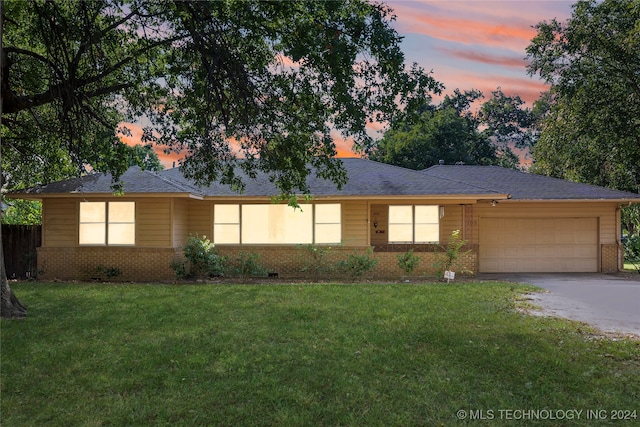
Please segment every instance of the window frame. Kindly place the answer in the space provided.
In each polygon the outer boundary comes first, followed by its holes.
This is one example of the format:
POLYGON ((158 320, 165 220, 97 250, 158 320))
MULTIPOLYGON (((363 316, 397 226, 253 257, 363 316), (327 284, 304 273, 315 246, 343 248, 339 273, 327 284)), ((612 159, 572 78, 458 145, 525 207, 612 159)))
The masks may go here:
POLYGON ((419 244, 440 244, 440 229, 441 209, 441 205, 409 205, 404 204, 400 205, 388 205, 388 231, 387 244, 410 244, 414 245, 419 244), (423 226, 434 225, 437 227, 437 241, 417 239, 417 229, 419 225, 423 226), (435 216, 438 222, 417 222, 417 218, 416 211, 418 207, 431 207, 435 209, 435 216), (411 208, 411 222, 392 222, 392 208, 404 208, 411 208), (391 240, 394 226, 411 226, 411 240, 391 240))
POLYGON ((135 201, 80 201, 78 207, 78 246, 88 247, 92 246, 97 247, 106 247, 110 246, 117 247, 129 247, 136 246, 136 214, 137 210, 135 201), (132 221, 116 221, 111 219, 110 210, 111 205, 120 204, 122 203, 133 204, 133 213, 132 221), (133 225, 131 243, 110 243, 110 235, 115 234, 110 226, 115 226, 119 225, 133 225), (98 242, 82 243, 82 226, 87 224, 100 225, 104 232, 102 241, 98 242), (85 204, 103 204, 103 214, 101 221, 82 221, 82 205, 85 204))
MULTIPOLYGON (((292 242, 273 242, 257 243, 253 242, 247 243, 245 236, 251 232, 251 224, 245 224, 245 207, 250 206, 274 206, 273 204, 265 203, 224 203, 214 204, 213 209, 213 244, 220 245, 275 246, 317 245, 337 245, 342 243, 342 224, 343 220, 342 215, 342 203, 337 203, 316 203, 301 206, 301 209, 311 209, 311 214, 309 220, 309 227, 310 241, 292 242), (226 225, 237 225, 238 229, 238 239, 237 243, 225 242, 218 241, 216 230, 217 226, 226 225), (216 206, 238 206, 238 222, 236 223, 221 221, 216 214, 216 206), (339 228, 337 235, 339 241, 333 242, 318 242, 318 229, 328 225, 338 226, 339 228), (328 220, 326 221, 318 216, 316 207, 322 205, 336 205, 338 209, 337 216, 337 222, 328 220)), ((277 205, 278 206, 289 207, 288 205, 282 204, 277 205)))

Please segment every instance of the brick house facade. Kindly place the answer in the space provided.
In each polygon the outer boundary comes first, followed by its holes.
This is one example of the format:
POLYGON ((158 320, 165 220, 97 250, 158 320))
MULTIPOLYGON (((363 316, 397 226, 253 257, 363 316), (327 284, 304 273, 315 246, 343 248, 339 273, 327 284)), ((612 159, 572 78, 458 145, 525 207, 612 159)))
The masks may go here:
POLYGON ((111 176, 91 175, 11 193, 10 197, 43 200, 42 246, 38 250, 38 268, 42 279, 88 280, 110 272, 119 272, 115 280, 132 281, 165 281, 174 279, 171 261, 181 256, 183 246, 190 235, 206 236, 214 242, 219 253, 234 259, 241 252, 258 254, 264 267, 279 278, 309 279, 320 278, 341 278, 336 270, 316 268, 315 261, 306 247, 331 248, 323 262, 333 264, 353 253, 365 253, 370 247, 378 263, 368 277, 376 279, 399 279, 406 275, 398 266, 397 255, 412 249, 421 260, 413 276, 435 275, 434 263, 455 229, 466 242, 465 253, 455 268, 458 273, 573 271, 610 272, 619 270, 622 265, 620 238, 620 206, 640 202, 640 195, 493 167, 473 166, 436 166, 424 171, 415 171, 361 159, 342 159, 349 181, 340 191, 331 183, 312 176, 309 183, 313 197, 310 202, 301 202, 302 212, 294 213, 273 206, 270 197, 277 193, 265 177, 249 180, 242 196, 223 186, 198 187, 183 177, 178 168, 155 173, 132 168, 123 175, 124 196, 113 196, 111 189, 111 176))

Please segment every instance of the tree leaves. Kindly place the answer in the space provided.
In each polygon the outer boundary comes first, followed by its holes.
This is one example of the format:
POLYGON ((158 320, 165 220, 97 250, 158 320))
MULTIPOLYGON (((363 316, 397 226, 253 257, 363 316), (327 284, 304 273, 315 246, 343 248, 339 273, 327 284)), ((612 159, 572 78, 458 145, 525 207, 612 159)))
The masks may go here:
POLYGON ((531 61, 529 68, 530 74, 538 74, 551 85, 550 113, 544 121, 540 140, 534 150, 535 169, 542 173, 634 192, 640 190, 640 72, 640 2, 606 0, 601 2, 591 1, 580 1, 575 4, 572 16, 567 22, 542 22, 536 26, 538 33, 526 50, 531 61))
POLYGON ((6 1, 3 57, 3 140, 8 159, 22 158, 36 164, 36 175, 11 174, 13 185, 29 185, 93 169, 119 174, 127 167, 125 150, 115 131, 119 122, 144 122, 143 143, 155 143, 170 151, 187 151, 183 167, 186 175, 204 184, 219 180, 241 190, 238 167, 250 174, 257 169, 268 173, 284 195, 308 191, 305 183, 312 163, 321 175, 341 184, 346 177, 333 157, 336 153, 332 135, 353 139, 356 148, 365 149, 373 142, 366 129, 367 122, 393 123, 403 118, 403 111, 425 103, 441 86, 418 65, 406 70, 398 33, 389 26, 394 17, 388 7, 363 1, 318 2, 299 0, 284 2, 258 1, 203 1, 199 2, 135 0, 6 1), (57 164, 33 160, 53 152, 60 154, 57 164))

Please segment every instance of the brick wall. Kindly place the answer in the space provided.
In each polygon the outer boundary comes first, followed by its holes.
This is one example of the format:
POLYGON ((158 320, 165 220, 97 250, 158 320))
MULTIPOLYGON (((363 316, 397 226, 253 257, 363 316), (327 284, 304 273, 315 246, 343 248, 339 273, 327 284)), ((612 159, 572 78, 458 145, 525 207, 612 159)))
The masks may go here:
POLYGON ((38 262, 39 278, 47 280, 59 279, 66 280, 90 280, 96 278, 103 280, 124 281, 158 281, 171 280, 175 277, 170 265, 171 260, 176 256, 176 250, 171 248, 110 247, 66 247, 62 248, 40 247, 38 251, 38 262), (121 274, 111 278, 107 277, 105 269, 119 269, 121 274))
POLYGON ((601 273, 609 273, 618 272, 621 267, 620 263, 621 257, 621 251, 617 244, 602 244, 601 247, 601 273))
MULTIPOLYGON (((163 248, 119 247, 70 247, 62 248, 40 247, 38 251, 38 263, 39 277, 45 280, 91 280, 95 278, 113 281, 170 281, 175 279, 175 275, 170 266, 172 260, 182 256, 181 249, 163 248), (114 277, 107 277, 106 269, 118 269, 122 273, 114 277)), ((277 278, 314 280, 323 279, 344 279, 349 277, 335 268, 338 261, 345 260, 353 253, 364 254, 367 248, 342 246, 331 247, 322 258, 303 246, 259 246, 251 247, 229 246, 219 246, 215 249, 221 255, 228 257, 231 262, 239 256, 241 252, 258 254, 260 264, 271 273, 277 273, 277 278)), ((397 256, 404 252, 374 252, 371 256, 379 261, 373 271, 364 276, 368 279, 401 279, 407 275, 398 267, 397 256)), ((437 254, 433 252, 414 252, 421 259, 411 277, 435 276, 436 272, 434 264, 437 254)), ((474 252, 463 256, 454 268, 457 274, 477 272, 476 261, 477 257, 474 252)))
MULTIPOLYGON (((41 246, 38 250, 38 263, 39 277, 46 280, 90 280, 94 279, 114 281, 168 281, 176 279, 170 265, 172 260, 182 256, 182 249, 162 248, 112 247, 53 248, 41 246), (119 269, 121 274, 108 278, 107 269, 119 269)), ((351 253, 364 254, 367 248, 342 246, 332 247, 322 257, 302 246, 263 246, 247 247, 219 246, 216 251, 221 255, 228 257, 231 262, 239 256, 241 252, 259 254, 259 263, 271 273, 277 273, 277 278, 314 280, 325 279, 347 279, 348 275, 339 272, 334 266, 341 260, 346 260, 351 253)), ((371 256, 379 261, 374 270, 366 275, 367 279, 388 279, 395 280, 405 277, 405 273, 398 267, 398 255, 404 252, 374 252, 371 256)), ((435 276, 436 269, 433 265, 437 256, 434 252, 414 252, 421 259, 411 277, 435 276)), ((477 270, 475 252, 463 256, 454 268, 457 273, 470 272, 474 274, 477 270)))

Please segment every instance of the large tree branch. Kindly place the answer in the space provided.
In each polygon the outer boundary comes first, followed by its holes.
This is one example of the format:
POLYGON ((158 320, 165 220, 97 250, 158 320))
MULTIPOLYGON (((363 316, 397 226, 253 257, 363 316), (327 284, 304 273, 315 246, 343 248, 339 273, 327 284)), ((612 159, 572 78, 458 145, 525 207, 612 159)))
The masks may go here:
MULTIPOLYGON (((83 85, 72 88, 65 82, 54 86, 44 92, 35 95, 27 96, 12 96, 3 100, 3 113, 12 114, 27 109, 43 105, 51 102, 57 99, 61 99, 66 95, 70 95, 78 89, 83 87, 83 85)), ((124 83, 115 85, 103 87, 83 94, 84 97, 91 98, 113 93, 117 93, 122 90, 133 86, 133 83, 124 83)))
POLYGON ((28 50, 12 46, 8 46, 4 48, 5 53, 15 53, 17 54, 31 57, 43 63, 52 69, 58 77, 58 78, 63 79, 63 74, 56 64, 47 58, 35 52, 28 50))

